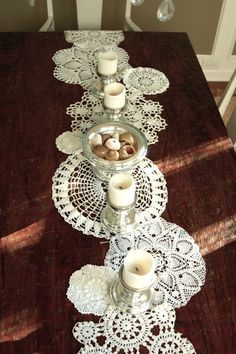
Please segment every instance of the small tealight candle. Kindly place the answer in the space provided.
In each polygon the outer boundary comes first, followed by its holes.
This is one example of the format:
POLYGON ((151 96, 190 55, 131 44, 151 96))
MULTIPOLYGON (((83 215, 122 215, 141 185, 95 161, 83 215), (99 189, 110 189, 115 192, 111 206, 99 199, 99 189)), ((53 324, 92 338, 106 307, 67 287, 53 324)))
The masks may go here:
POLYGON ((135 199, 135 182, 132 176, 128 174, 115 174, 110 178, 108 186, 108 196, 109 202, 113 207, 120 208, 124 208, 128 207, 134 203, 135 199))
POLYGON ((117 70, 118 61, 118 57, 116 53, 111 51, 107 52, 100 52, 98 55, 98 64, 97 69, 98 73, 105 76, 109 76, 115 74, 117 70))
POLYGON ((154 274, 156 263, 155 265, 155 260, 152 255, 144 250, 131 250, 128 254, 124 260, 124 266, 122 274, 123 281, 130 287, 136 289, 144 289, 150 287, 154 281, 155 273, 154 274))
POLYGON ((109 109, 120 109, 124 107, 125 105, 125 87, 123 84, 119 83, 112 83, 107 85, 106 85, 104 89, 104 106, 109 109))

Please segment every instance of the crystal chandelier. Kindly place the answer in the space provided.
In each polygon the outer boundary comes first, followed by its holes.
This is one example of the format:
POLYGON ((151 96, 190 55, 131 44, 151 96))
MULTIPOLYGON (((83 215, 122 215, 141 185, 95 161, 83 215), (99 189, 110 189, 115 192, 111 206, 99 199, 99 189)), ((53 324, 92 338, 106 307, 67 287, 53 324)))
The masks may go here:
MULTIPOLYGON (((162 0, 157 10, 157 17, 159 21, 164 22, 171 20, 175 12, 175 8, 173 0, 162 0)), ((134 6, 138 6, 143 4, 145 0, 130 0, 132 5, 134 6)))

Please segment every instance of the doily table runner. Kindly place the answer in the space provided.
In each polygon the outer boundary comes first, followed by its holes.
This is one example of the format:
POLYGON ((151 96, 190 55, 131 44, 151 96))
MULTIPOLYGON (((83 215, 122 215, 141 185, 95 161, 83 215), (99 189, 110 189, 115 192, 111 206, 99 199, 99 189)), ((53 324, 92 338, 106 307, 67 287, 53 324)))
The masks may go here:
MULTIPOLYGON (((127 120, 127 122, 141 130, 145 135, 149 145, 158 142, 158 136, 160 131, 165 129, 167 125, 165 119, 161 117, 161 113, 163 110, 162 106, 157 102, 150 100, 146 100, 140 92, 136 90, 127 90, 127 106, 124 112, 124 116, 127 120)), ((72 131, 75 131, 82 136, 85 131, 93 125, 100 122, 105 113, 104 109, 100 100, 92 95, 90 92, 85 92, 82 97, 81 101, 70 105, 67 109, 67 114, 73 117, 71 125, 72 131)))
MULTIPOLYGON (((98 52, 103 51, 113 51, 117 53, 118 57, 118 66, 117 81, 122 80, 126 86, 127 90, 127 106, 124 115, 128 122, 142 131, 146 136, 148 144, 155 144, 158 140, 158 133, 167 127, 166 121, 161 116, 163 109, 159 103, 145 98, 142 94, 154 94, 164 92, 169 86, 169 82, 165 75, 156 69, 139 67, 134 69, 128 64, 129 56, 125 50, 116 46, 124 39, 122 31, 65 31, 66 40, 73 44, 72 48, 64 49, 57 51, 53 57, 56 66, 54 70, 54 75, 57 79, 70 84, 80 84, 84 89, 89 89, 91 85, 95 83, 98 78, 96 70, 98 52)), ((104 114, 104 110, 100 100, 88 92, 84 92, 81 102, 77 102, 71 105, 67 109, 67 114, 71 115, 74 119, 72 122, 72 130, 82 135, 86 129, 99 121, 104 114)), ((66 150, 58 145, 60 150, 66 152, 66 150)), ((67 151, 77 150, 70 147, 67 151)), ((73 143, 69 142, 70 146, 73 143)))
MULTIPOLYGON (((87 235, 92 235, 98 237, 110 238, 110 232, 103 227, 100 221, 100 215, 106 204, 107 183, 101 181, 95 177, 90 163, 86 160, 81 151, 68 157, 66 161, 62 163, 56 171, 53 178, 52 193, 52 197, 56 207, 63 218, 76 229, 87 235)), ((134 169, 133 174, 136 184, 137 199, 136 203, 137 217, 137 224, 143 224, 150 223, 164 211, 167 201, 167 191, 166 182, 162 174, 159 170, 149 159, 146 158, 134 169)))
POLYGON ((90 30, 66 30, 68 31, 64 31, 66 41, 70 43, 72 43, 77 42, 77 43, 85 48, 89 48, 92 49, 105 45, 114 45, 118 46, 124 39, 124 36, 122 31, 118 31, 90 30))
POLYGON ((98 324, 90 321, 76 323, 73 329, 73 334, 77 341, 85 346, 77 353, 84 354, 109 354, 113 353, 136 354, 141 352, 141 348, 145 348, 150 353, 155 354, 159 353, 166 354, 194 354, 195 352, 193 345, 187 339, 182 337, 180 333, 174 333, 175 317, 175 312, 170 305, 166 304, 151 309, 144 313, 136 315, 122 311, 117 308, 110 306, 98 324))
POLYGON ((143 249, 152 254, 156 261, 156 268, 157 280, 154 285, 155 291, 155 303, 160 304, 165 302, 171 304, 174 308, 186 305, 190 298, 200 290, 205 281, 205 263, 202 257, 198 246, 190 235, 182 228, 175 224, 166 221, 162 218, 154 220, 152 224, 147 225, 137 228, 134 234, 130 235, 118 235, 110 239, 110 246, 106 256, 104 264, 109 267, 118 272, 127 254, 130 249, 143 249))

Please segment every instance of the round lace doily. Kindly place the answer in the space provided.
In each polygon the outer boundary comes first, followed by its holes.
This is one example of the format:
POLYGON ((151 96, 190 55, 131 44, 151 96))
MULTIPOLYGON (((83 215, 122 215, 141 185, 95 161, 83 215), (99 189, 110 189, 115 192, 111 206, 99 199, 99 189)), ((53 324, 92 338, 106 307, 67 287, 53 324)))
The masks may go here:
MULTIPOLYGON (((56 171, 53 178, 52 193, 52 197, 56 207, 63 218, 76 229, 87 235, 92 235, 98 237, 110 238, 110 232, 103 227, 100 221, 100 215, 106 204, 107 183, 101 181, 94 176, 90 163, 85 158, 80 151, 75 154, 68 157, 66 161, 62 163, 56 171)), ((137 218, 137 225, 141 224, 151 222, 164 211, 167 201, 168 194, 165 180, 162 174, 159 170, 149 159, 146 158, 134 169, 133 174, 136 184, 136 190, 137 198, 136 202, 137 218)))
POLYGON ((54 77, 61 81, 71 84, 80 84, 83 88, 88 89, 91 85, 98 77, 96 70, 97 60, 97 55, 99 51, 112 51, 117 53, 118 57, 118 70, 124 71, 124 69, 128 64, 129 57, 127 53, 124 49, 112 46, 107 46, 101 45, 98 50, 87 50, 84 48, 73 46, 72 48, 60 50, 56 52, 52 59, 55 62, 56 66, 53 73, 54 77))
POLYGON ((76 131, 74 132, 66 131, 57 137, 56 141, 56 145, 59 151, 60 151, 66 154, 71 154, 75 152, 79 149, 81 148, 81 140, 80 133, 79 135, 76 131))
POLYGON ((175 312, 168 303, 154 308, 143 313, 136 315, 122 311, 117 308, 110 306, 104 315, 97 324, 91 321, 87 322, 79 322, 75 324, 72 332, 77 341, 85 345, 80 351, 78 353, 118 353, 131 354, 140 353, 141 347, 152 353, 179 354, 177 353, 194 354, 195 352, 193 346, 187 339, 182 338, 180 333, 174 333, 175 317, 175 312), (101 336, 104 338, 103 343, 98 343, 101 336))
POLYGON ((70 43, 72 43, 77 42, 79 46, 80 45, 84 47, 93 49, 104 45, 119 45, 124 39, 124 35, 122 31, 108 31, 86 30, 80 31, 76 30, 70 31, 72 30, 66 30, 68 31, 64 31, 66 41, 70 43))
MULTIPOLYGON (((127 120, 127 122, 141 130, 145 135, 149 145, 158 142, 158 136, 160 131, 165 129, 167 125, 165 119, 160 116, 163 110, 162 106, 157 102, 150 100, 146 100, 143 95, 136 90, 127 90, 127 106, 124 112, 124 115, 127 120)), ((71 124, 72 131, 75 131, 82 134, 93 125, 101 121, 101 120, 104 115, 104 110, 101 101, 88 92, 85 92, 82 97, 81 101, 70 105, 67 109, 66 113, 74 118, 71 124)))
POLYGON ((69 285, 67 292, 67 298, 73 303, 75 307, 80 313, 87 314, 91 313, 97 315, 103 315, 105 311, 110 304, 109 290, 116 273, 110 268, 102 266, 96 266, 88 264, 72 274, 70 278, 69 285))
POLYGON ((123 81, 127 88, 131 87, 136 89, 140 91, 144 94, 150 95, 153 94, 159 94, 167 90, 169 86, 169 81, 165 75, 161 72, 153 68, 149 68, 137 67, 138 68, 133 68, 126 70, 123 76, 123 81))
POLYGON ((154 285, 155 291, 155 303, 160 304, 165 302, 171 304, 174 308, 186 305, 190 298, 200 290, 205 281, 205 263, 200 253, 199 248, 190 235, 182 228, 175 224, 166 221, 161 217, 148 225, 142 225, 142 227, 138 227, 133 235, 119 235, 110 239, 110 246, 105 259, 104 264, 118 272, 127 254, 130 249, 144 249, 152 254, 156 261, 156 268, 157 280, 154 285))
POLYGON ((176 354, 196 354, 196 352, 191 342, 187 339, 182 337, 181 333, 169 332, 165 333, 162 333, 158 335, 153 344, 149 353, 152 354, 167 354, 171 353, 176 354))

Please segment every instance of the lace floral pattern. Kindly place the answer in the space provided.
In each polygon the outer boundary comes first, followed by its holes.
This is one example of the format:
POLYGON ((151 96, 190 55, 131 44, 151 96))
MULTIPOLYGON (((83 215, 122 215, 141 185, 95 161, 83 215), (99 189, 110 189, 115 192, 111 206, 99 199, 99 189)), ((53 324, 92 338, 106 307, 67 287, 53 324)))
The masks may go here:
POLYGON ((93 49, 97 47, 99 47, 103 45, 117 45, 117 46, 124 40, 124 36, 122 31, 111 31, 83 30, 85 31, 77 30, 66 30, 68 31, 64 31, 66 41, 70 43, 72 43, 76 42, 80 45, 86 48, 90 48, 93 49))
POLYGON ((122 311, 117 308, 110 306, 98 323, 88 322, 82 322, 76 323, 73 329, 73 334, 77 341, 85 345, 78 353, 118 353, 131 354, 140 353, 142 346, 151 353, 175 354, 179 353, 194 354, 195 351, 191 343, 186 339, 182 338, 180 334, 174 332, 175 317, 175 313, 170 305, 165 304, 153 308, 143 313, 136 315, 122 311), (99 337, 104 337, 103 344, 99 344, 99 337))
POLYGON ((80 84, 83 88, 88 89, 91 85, 98 77, 96 70, 98 52, 103 51, 112 51, 117 53, 118 57, 118 70, 124 70, 128 64, 129 57, 126 51, 120 48, 113 46, 108 46, 100 45, 97 50, 77 47, 75 44, 72 48, 60 50, 56 52, 52 59, 55 62, 56 66, 53 73, 54 77, 61 81, 71 84, 80 84))
POLYGON ((155 291, 155 304, 161 304, 165 302, 171 304, 174 308, 186 305, 190 298, 200 290, 205 281, 205 263, 200 253, 199 248, 190 235, 182 228, 172 223, 167 222, 162 217, 150 223, 137 228, 134 235, 120 235, 111 238, 110 245, 104 264, 118 272, 123 262, 125 257, 130 249, 143 249, 152 254, 156 261, 156 268, 157 280, 154 285, 155 291))
MULTIPOLYGON (((77 230, 81 231, 86 235, 92 235, 98 237, 110 238, 110 232, 103 227, 100 221, 100 215, 106 204, 107 183, 101 181, 94 176, 90 163, 86 160, 81 151, 68 157, 66 161, 61 164, 55 173, 53 178, 52 195, 55 205, 62 217, 77 230)), ((136 184, 137 202, 136 200, 137 218, 137 224, 141 224, 151 222, 164 211, 167 201, 168 194, 165 180, 162 174, 159 170, 149 159, 146 158, 134 169, 133 174, 136 184)))
MULTIPOLYGON (((136 90, 127 90, 127 106, 124 112, 124 116, 127 120, 127 122, 135 126, 145 134, 149 145, 158 142, 159 132, 165 129, 167 125, 165 119, 161 115, 163 109, 159 102, 155 102, 151 100, 147 100, 136 90)), ((81 101, 70 105, 65 112, 73 118, 71 125, 72 131, 76 131, 77 133, 82 135, 88 128, 104 119, 105 112, 101 102, 98 98, 94 97, 91 93, 85 92, 82 97, 81 101)))
POLYGON ((191 342, 187 339, 182 337, 183 336, 179 333, 169 332, 165 333, 162 333, 158 336, 154 342, 153 346, 151 347, 150 354, 167 354, 171 353, 176 354, 194 354, 196 353, 194 348, 191 342))

